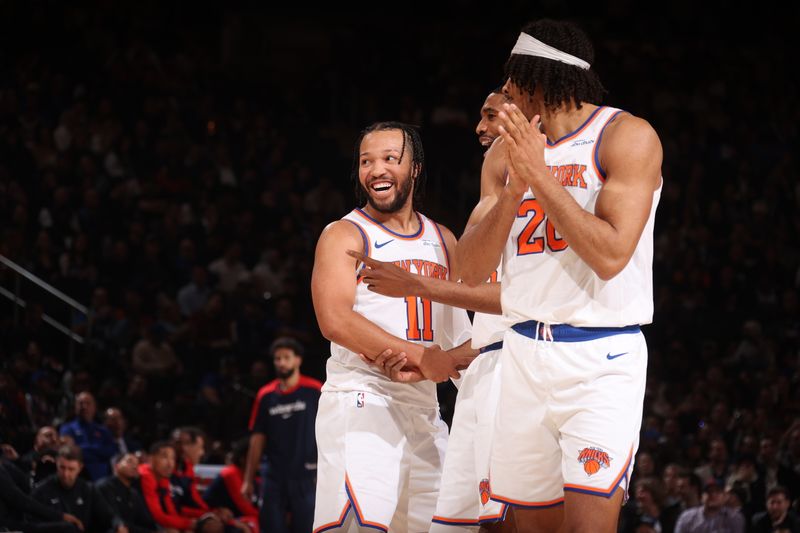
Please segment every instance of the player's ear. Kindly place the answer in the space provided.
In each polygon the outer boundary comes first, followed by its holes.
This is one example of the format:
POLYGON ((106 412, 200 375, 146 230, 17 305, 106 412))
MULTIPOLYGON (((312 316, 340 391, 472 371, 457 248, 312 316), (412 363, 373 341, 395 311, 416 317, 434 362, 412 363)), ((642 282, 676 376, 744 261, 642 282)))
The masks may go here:
POLYGON ((417 163, 413 163, 412 165, 412 169, 411 176, 412 180, 416 180, 416 178, 420 175, 421 171, 421 164, 417 163))

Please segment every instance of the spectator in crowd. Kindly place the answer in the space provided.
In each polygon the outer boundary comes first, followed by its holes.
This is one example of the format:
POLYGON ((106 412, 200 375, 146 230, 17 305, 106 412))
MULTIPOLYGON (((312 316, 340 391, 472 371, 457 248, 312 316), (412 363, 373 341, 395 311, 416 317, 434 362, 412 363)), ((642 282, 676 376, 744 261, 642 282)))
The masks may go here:
POLYGON ((56 472, 55 460, 59 444, 58 435, 55 428, 51 426, 44 426, 39 428, 35 436, 33 448, 18 459, 17 463, 24 471, 30 475, 31 486, 35 485, 56 472))
POLYGON ((695 473, 705 485, 712 481, 716 482, 719 486, 724 487, 730 473, 730 467, 727 446, 724 440, 720 438, 714 438, 709 444, 706 462, 695 469, 695 473))
POLYGON ((7 459, 0 459, 0 529, 5 528, 12 531, 21 531, 35 533, 75 533, 83 528, 83 523, 75 515, 61 511, 48 504, 41 503, 29 495, 29 480, 24 472, 7 459))
POLYGON ((180 289, 177 296, 178 303, 183 316, 190 317, 200 310, 204 308, 211 294, 211 289, 208 283, 208 272, 203 266, 195 265, 191 271, 191 281, 180 289))
POLYGON ((794 470, 779 462, 778 451, 775 441, 772 437, 767 436, 760 439, 757 460, 757 464, 760 475, 764 477, 765 487, 767 491, 779 485, 786 488, 791 498, 800 496, 800 477, 794 470))
POLYGON ((114 474, 100 481, 96 485, 97 491, 114 514, 120 517, 131 533, 143 533, 154 532, 158 528, 141 496, 139 482, 139 461, 133 453, 125 452, 117 455, 112 459, 114 474))
POLYGON ((109 407, 105 412, 104 423, 110 432, 118 448, 120 454, 125 454, 138 451, 143 447, 137 440, 127 433, 127 420, 119 407, 109 407))
POLYGON ((81 451, 76 445, 65 445, 59 448, 56 463, 57 470, 55 475, 46 479, 32 491, 32 497, 39 502, 52 507, 64 513, 73 515, 78 518, 83 525, 80 529, 88 531, 95 531, 106 530, 116 533, 129 533, 120 516, 116 514, 98 494, 92 484, 80 478, 79 474, 83 467, 81 451))
POLYGON ((162 325, 156 323, 146 328, 144 337, 135 345, 132 355, 132 368, 147 378, 151 386, 151 393, 156 394, 159 399, 165 397, 182 371, 182 366, 172 347, 166 338, 166 331, 162 325))
POLYGON ((621 511, 619 529, 620 533, 635 533, 642 521, 647 521, 658 531, 671 531, 674 527, 674 522, 665 526, 661 521, 663 510, 664 490, 660 479, 653 477, 639 477, 634 486, 635 495, 632 502, 628 502, 621 511))
POLYGON ((725 506, 725 493, 722 486, 713 481, 704 484, 702 500, 702 505, 688 509, 682 512, 675 527, 675 533, 702 533, 710 531, 717 531, 729 533, 745 533, 745 519, 740 513, 725 506))
POLYGON ((752 533, 768 533, 787 530, 792 533, 800 533, 800 518, 790 507, 790 502, 788 491, 783 486, 775 486, 769 490, 766 502, 766 510, 753 516, 752 521, 752 533))
POLYGON ((149 455, 149 463, 140 465, 139 470, 141 481, 142 493, 148 509, 159 527, 183 531, 192 530, 198 533, 222 533, 224 529, 224 524, 217 516, 210 512, 197 515, 193 513, 184 513, 181 507, 174 500, 170 484, 170 479, 174 473, 176 461, 175 452, 171 444, 166 441, 160 441, 152 445, 149 455))
POLYGON ((275 340, 270 347, 277 378, 260 389, 252 408, 249 426, 251 433, 243 482, 241 488, 242 495, 248 500, 253 496, 255 473, 264 453, 262 476, 260 527, 262 531, 303 533, 311 530, 314 513, 317 453, 315 431, 315 421, 322 383, 300 373, 304 346, 292 338, 282 337, 275 340), (292 514, 292 529, 287 528, 287 512, 292 514))
POLYGON ((250 499, 245 498, 242 493, 243 474, 246 463, 249 439, 241 439, 235 443, 227 458, 226 465, 212 481, 205 491, 203 496, 208 505, 213 508, 225 507, 233 510, 238 515, 258 523, 258 510, 250 499))
POLYGON ((61 426, 59 433, 63 436, 71 437, 76 445, 82 450, 82 462, 91 480, 98 480, 111 474, 110 459, 119 451, 109 430, 103 425, 95 421, 97 406, 94 396, 89 391, 82 391, 75 398, 75 409, 76 419, 61 426))

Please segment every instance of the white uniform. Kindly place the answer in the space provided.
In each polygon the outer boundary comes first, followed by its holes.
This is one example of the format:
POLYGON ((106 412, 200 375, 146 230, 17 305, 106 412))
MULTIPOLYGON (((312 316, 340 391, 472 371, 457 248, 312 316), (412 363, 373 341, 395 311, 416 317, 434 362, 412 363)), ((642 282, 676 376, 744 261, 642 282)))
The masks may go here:
MULTIPOLYGON (((395 383, 363 362, 358 355, 332 342, 317 418, 316 431, 319 456, 314 531, 355 531, 362 527, 395 532, 427 532, 434 512, 447 440, 447 425, 440 419, 435 384, 428 380, 413 384, 395 383)), ((369 291, 364 283, 358 283, 353 309, 393 335, 426 345, 438 344, 445 350, 461 344, 470 338, 470 323, 466 311, 416 297, 390 298, 369 291)), ((401 235, 388 229, 357 208, 343 218, 358 227, 363 239, 366 254, 380 261, 392 262, 414 273, 448 279, 450 270, 448 253, 438 225, 418 213, 420 228, 415 235, 401 235)))
MULTIPOLYGON (((565 490, 611 497, 619 486, 625 491, 638 445, 647 363, 647 347, 638 325, 651 323, 653 311, 652 280, 653 234, 654 217, 660 194, 660 187, 654 194, 650 215, 631 260, 617 276, 607 282, 599 278, 558 235, 529 189, 524 196, 504 250, 504 277, 502 281, 502 307, 512 326, 504 336, 502 386, 495 432, 503 437, 494 441, 491 464, 491 493, 494 500, 535 509, 561 504, 565 490)), ((579 129, 546 147, 544 161, 579 205, 592 214, 605 177, 597 156, 606 125, 623 112, 617 109, 599 106, 579 129)))
MULTIPOLYGON (((473 317, 471 346, 482 351, 463 374, 457 396, 436 511, 430 533, 448 533, 458 531, 478 531, 480 524, 499 521, 505 516, 508 505, 490 500, 489 485, 489 467, 491 446, 500 385, 500 356, 506 324, 502 316, 476 312, 473 317)), ((496 272, 489 281, 496 282, 501 278, 501 267, 496 272)))

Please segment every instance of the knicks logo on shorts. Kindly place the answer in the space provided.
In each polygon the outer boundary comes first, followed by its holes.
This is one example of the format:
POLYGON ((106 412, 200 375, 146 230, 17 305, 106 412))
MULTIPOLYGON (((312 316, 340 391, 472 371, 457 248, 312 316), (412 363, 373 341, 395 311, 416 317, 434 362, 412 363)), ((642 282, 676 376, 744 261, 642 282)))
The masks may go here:
POLYGON ((602 466, 602 468, 608 468, 612 459, 609 457, 608 453, 598 448, 591 447, 589 448, 585 448, 579 452, 578 461, 583 464, 583 467, 586 473, 590 476, 598 472, 602 466))
POLYGON ((480 501, 483 505, 487 504, 490 498, 490 485, 488 479, 485 478, 480 481, 479 486, 480 501))

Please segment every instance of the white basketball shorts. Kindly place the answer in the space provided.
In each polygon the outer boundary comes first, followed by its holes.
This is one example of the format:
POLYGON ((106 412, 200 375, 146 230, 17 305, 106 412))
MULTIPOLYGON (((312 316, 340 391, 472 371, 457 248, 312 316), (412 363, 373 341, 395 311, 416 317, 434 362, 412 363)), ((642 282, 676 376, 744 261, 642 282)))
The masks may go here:
POLYGON ((515 325, 505 333, 501 359, 501 388, 491 458, 491 496, 496 501, 526 508, 544 508, 562 504, 565 490, 609 498, 619 487, 626 492, 633 465, 641 423, 647 364, 647 347, 639 326, 616 328, 580 328, 567 325, 547 325, 533 321, 515 325))
POLYGON ((436 509, 430 531, 435 532, 477 531, 481 523, 499 521, 504 517, 507 505, 491 500, 489 490, 489 466, 492 437, 499 393, 500 375, 500 357, 502 341, 481 349, 481 353, 463 373, 463 379, 458 392, 436 509))
POLYGON ((447 426, 441 419, 437 408, 424 408, 393 402, 387 398, 367 392, 322 392, 316 422, 316 434, 318 450, 318 470, 314 524, 314 533, 326 531, 361 531, 370 530, 410 533, 428 532, 435 509, 448 435, 447 426))

